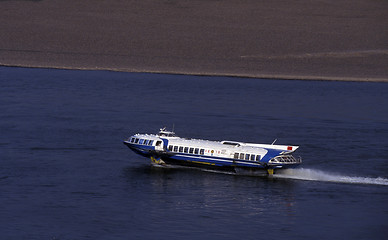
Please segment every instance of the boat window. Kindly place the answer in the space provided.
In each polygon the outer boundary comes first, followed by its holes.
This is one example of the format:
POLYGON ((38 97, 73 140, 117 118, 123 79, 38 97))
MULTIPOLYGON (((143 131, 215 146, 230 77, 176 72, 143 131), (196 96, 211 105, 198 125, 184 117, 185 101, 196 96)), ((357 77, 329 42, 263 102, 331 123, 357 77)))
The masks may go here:
POLYGON ((139 141, 139 139, 137 137, 135 140, 135 143, 138 143, 139 141))
POLYGON ((260 161, 260 155, 256 155, 256 161, 260 161))
POLYGON ((153 140, 150 140, 148 144, 148 145, 152 145, 153 144, 153 140))
POLYGON ((184 153, 188 153, 188 147, 185 147, 184 149, 184 153))
POLYGON ((204 155, 204 149, 200 149, 200 155, 204 155))
POLYGON ((169 145, 168 148, 169 151, 172 151, 173 149, 173 145, 169 145))
POLYGON ((140 139, 139 144, 143 144, 144 140, 145 139, 140 139))
POLYGON ((251 159, 249 160, 254 161, 255 159, 255 155, 253 153, 251 156, 251 159))
POLYGON ((179 152, 183 152, 183 147, 181 145, 179 148, 179 152))
POLYGON ((195 148, 194 154, 198 154, 199 152, 199 148, 195 148))
POLYGON ((234 158, 237 159, 239 158, 239 153, 234 153, 234 158))
POLYGON ((174 150, 172 151, 177 152, 178 152, 178 146, 174 146, 174 150))
POLYGON ((189 153, 193 153, 194 152, 194 148, 190 148, 189 151, 189 153))
POLYGON ((135 140, 135 138, 131 138, 130 142, 133 143, 135 140))
POLYGON ((145 140, 144 143, 144 145, 148 145, 148 140, 145 140))
POLYGON ((156 146, 161 146, 162 142, 163 141, 157 141, 156 144, 156 146))
POLYGON ((240 159, 244 159, 244 153, 240 153, 240 159))
POLYGON ((245 160, 249 160, 250 158, 250 154, 246 154, 245 156, 245 160))

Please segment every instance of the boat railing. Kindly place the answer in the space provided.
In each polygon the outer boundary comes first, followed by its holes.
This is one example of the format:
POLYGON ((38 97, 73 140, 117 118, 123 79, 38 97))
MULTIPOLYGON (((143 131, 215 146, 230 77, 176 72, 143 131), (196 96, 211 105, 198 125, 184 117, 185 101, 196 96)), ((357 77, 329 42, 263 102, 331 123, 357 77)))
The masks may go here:
POLYGON ((158 134, 158 136, 169 137, 176 137, 175 132, 166 130, 165 126, 164 128, 161 128, 158 134))
POLYGON ((274 163, 291 164, 298 164, 302 162, 302 158, 301 157, 295 158, 294 156, 290 155, 280 155, 270 160, 269 163, 274 163))

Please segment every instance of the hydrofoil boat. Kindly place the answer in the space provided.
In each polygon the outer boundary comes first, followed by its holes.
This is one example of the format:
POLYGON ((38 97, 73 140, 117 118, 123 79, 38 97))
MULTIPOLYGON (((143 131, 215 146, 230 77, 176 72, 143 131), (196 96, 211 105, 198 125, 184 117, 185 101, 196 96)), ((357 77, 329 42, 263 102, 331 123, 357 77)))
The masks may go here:
POLYGON ((196 139, 189 139, 176 136, 174 132, 166 130, 166 128, 161 128, 158 134, 135 134, 123 142, 136 153, 148 158, 155 164, 163 165, 168 164, 222 170, 237 172, 242 170, 255 171, 264 171, 271 175, 280 169, 291 168, 298 166, 302 163, 301 157, 296 158, 291 154, 297 150, 300 146, 288 145, 261 144, 232 141, 215 141, 196 139))

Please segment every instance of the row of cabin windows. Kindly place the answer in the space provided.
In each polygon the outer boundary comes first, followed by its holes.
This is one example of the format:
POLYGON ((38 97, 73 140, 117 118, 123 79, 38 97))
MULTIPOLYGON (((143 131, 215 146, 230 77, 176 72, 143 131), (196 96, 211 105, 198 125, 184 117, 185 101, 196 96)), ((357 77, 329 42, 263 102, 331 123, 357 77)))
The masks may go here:
POLYGON ((169 145, 168 148, 169 151, 174 152, 188 153, 200 155, 204 155, 204 149, 194 148, 192 148, 180 146, 169 145))
MULTIPOLYGON (((174 152, 186 153, 204 155, 204 149, 194 148, 192 148, 180 146, 169 145, 168 148, 169 151, 174 152)), ((239 153, 235 153, 234 156, 235 159, 247 160, 256 161, 260 161, 261 156, 259 155, 251 154, 239 153)))
POLYGON ((146 145, 150 145, 150 147, 153 143, 153 140, 142 139, 136 138, 131 138, 130 142, 132 143, 146 145))
POLYGON ((260 161, 261 156, 260 155, 250 154, 239 153, 235 153, 234 156, 235 159, 247 160, 256 161, 260 161))

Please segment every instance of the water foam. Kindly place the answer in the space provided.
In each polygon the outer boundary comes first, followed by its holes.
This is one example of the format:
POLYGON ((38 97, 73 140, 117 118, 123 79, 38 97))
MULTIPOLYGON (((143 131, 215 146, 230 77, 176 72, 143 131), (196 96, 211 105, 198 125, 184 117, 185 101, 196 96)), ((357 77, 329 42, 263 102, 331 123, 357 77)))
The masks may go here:
POLYGON ((287 169, 274 175, 274 177, 281 178, 297 179, 300 180, 314 181, 335 182, 340 183, 363 184, 385 185, 388 186, 388 179, 380 177, 375 178, 367 177, 363 177, 345 176, 337 174, 324 172, 325 171, 310 169, 300 168, 298 169, 287 169))

